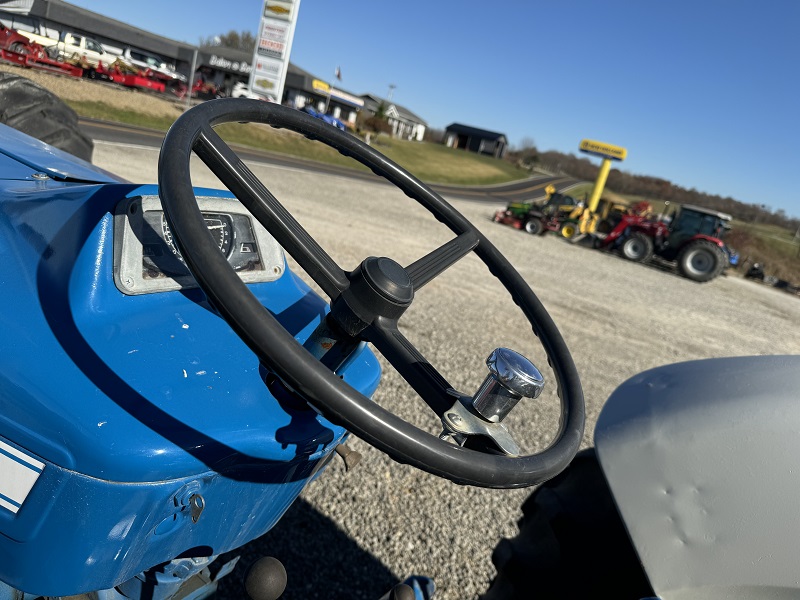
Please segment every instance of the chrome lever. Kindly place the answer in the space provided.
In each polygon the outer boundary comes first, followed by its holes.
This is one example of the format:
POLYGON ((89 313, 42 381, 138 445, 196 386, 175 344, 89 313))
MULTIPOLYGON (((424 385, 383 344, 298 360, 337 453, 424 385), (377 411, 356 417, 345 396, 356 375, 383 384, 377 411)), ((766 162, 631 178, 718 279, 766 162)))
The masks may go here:
POLYGON ((490 372, 472 399, 472 406, 477 413, 490 422, 501 422, 523 397, 534 399, 540 395, 544 387, 544 380, 542 375, 535 365, 521 354, 506 348, 499 348, 494 350, 486 360, 486 364, 490 372))
POLYGON ((521 451, 502 421, 523 397, 535 398, 540 395, 544 387, 544 380, 538 369, 526 358, 517 352, 504 348, 498 348, 492 352, 486 361, 489 373, 473 397, 468 396, 451 389, 447 392, 456 398, 453 406, 442 415, 443 431, 439 438, 450 439, 459 446, 463 446, 468 436, 479 435, 489 438, 501 452, 513 456, 519 455, 521 451))

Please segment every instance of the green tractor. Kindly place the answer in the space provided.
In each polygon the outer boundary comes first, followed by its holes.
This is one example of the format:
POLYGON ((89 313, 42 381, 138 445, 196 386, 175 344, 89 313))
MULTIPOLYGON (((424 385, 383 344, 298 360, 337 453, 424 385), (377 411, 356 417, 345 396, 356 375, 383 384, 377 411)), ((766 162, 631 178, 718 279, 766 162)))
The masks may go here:
POLYGON ((570 196, 554 191, 549 191, 546 201, 537 203, 513 202, 508 204, 505 210, 500 210, 495 213, 493 220, 525 231, 533 235, 539 235, 549 231, 559 231, 564 222, 575 209, 581 207, 583 203, 570 196))

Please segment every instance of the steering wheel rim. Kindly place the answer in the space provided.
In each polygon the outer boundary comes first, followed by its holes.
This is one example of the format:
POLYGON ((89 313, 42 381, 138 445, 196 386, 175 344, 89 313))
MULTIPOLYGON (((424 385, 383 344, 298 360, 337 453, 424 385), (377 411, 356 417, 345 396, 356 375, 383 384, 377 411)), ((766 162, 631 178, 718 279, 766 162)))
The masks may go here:
MULTIPOLYGON (((508 261, 466 218, 422 182, 360 140, 302 112, 278 105, 249 99, 219 99, 200 104, 181 116, 166 134, 159 158, 159 193, 173 237, 192 274, 215 308, 266 367, 327 417, 397 460, 458 483, 493 488, 514 488, 535 485, 555 476, 568 465, 582 442, 585 418, 583 395, 576 367, 561 335, 536 295, 508 261), (294 131, 324 143, 360 162, 404 191, 456 234, 456 239, 438 250, 445 254, 474 252, 512 296, 540 341, 556 377, 561 407, 559 430, 548 448, 534 455, 512 456, 484 453, 456 446, 420 429, 388 411, 345 383, 287 332, 238 277, 213 242, 196 201, 191 183, 189 162, 194 151, 334 301, 350 291, 352 274, 343 272, 212 129, 227 122, 258 122, 294 131)), ((428 387, 447 383, 399 333, 393 320, 380 317, 364 329, 374 336, 370 340, 407 381, 407 375, 392 360, 399 352, 405 360, 402 369, 409 370, 408 360, 423 360, 415 366, 428 387)), ((420 395, 438 413, 442 407, 441 401, 420 395)), ((436 258, 422 264, 419 271, 436 267, 436 258)), ((425 273, 415 273, 424 286, 425 273)), ((419 392, 416 382, 408 381, 419 392)))

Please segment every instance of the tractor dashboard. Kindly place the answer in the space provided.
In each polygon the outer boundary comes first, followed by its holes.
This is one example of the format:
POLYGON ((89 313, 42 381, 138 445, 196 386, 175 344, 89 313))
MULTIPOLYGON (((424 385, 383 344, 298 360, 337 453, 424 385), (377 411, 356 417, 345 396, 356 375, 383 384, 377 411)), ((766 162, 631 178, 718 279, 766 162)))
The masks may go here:
MULTIPOLYGON (((157 195, 129 197, 118 204, 115 214, 114 258, 115 283, 122 294, 133 295, 191 288, 197 286, 179 250, 157 195)), ((274 281, 284 273, 284 255, 279 245, 258 222, 254 220, 242 205, 234 199, 201 196, 198 201, 208 230, 215 244, 244 282, 255 283, 274 281)))

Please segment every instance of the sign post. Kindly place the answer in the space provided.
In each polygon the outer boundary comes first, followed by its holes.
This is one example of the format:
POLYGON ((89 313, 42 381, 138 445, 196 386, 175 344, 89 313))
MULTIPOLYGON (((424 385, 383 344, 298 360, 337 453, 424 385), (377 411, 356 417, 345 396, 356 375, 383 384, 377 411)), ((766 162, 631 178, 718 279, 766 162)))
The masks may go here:
POLYGON ((253 58, 249 86, 252 92, 279 103, 282 99, 292 42, 295 29, 300 0, 264 0, 257 42, 253 58))
POLYGON ((627 155, 627 150, 624 148, 592 140, 584 139, 580 145, 580 151, 589 154, 601 157, 603 160, 587 207, 590 213, 595 213, 606 182, 609 173, 612 160, 623 161, 627 155))

